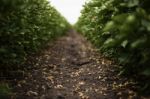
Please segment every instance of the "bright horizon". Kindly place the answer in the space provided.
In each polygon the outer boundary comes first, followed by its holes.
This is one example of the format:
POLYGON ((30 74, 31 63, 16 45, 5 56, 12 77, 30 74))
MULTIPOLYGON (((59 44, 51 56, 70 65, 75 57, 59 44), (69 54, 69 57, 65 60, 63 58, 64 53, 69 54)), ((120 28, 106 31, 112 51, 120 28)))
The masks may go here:
POLYGON ((68 21, 69 22, 72 24, 75 24, 76 23, 78 19, 81 14, 80 11, 81 11, 83 7, 82 6, 84 5, 87 0, 49 0, 52 6, 53 6, 65 17, 68 21))

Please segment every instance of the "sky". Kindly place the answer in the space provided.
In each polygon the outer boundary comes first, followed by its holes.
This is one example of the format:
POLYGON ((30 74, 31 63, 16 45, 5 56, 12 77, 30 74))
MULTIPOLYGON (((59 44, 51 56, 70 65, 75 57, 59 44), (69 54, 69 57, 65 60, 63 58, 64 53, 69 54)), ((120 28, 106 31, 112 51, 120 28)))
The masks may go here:
POLYGON ((82 6, 85 4, 86 0, 48 0, 52 3, 50 4, 55 7, 68 21, 72 24, 76 23, 78 19, 79 16, 81 15, 80 12, 83 8, 82 6))

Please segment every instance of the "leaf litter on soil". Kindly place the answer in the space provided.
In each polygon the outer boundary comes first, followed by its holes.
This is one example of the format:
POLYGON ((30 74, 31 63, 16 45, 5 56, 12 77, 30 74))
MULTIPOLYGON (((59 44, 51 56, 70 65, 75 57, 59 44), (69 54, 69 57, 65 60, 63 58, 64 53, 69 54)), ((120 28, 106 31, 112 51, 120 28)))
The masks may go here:
POLYGON ((15 92, 15 97, 18 99, 147 99, 140 96, 132 90, 127 86, 134 86, 134 84, 127 79, 122 77, 118 77, 117 67, 113 62, 104 57, 84 38, 79 34, 72 30, 68 35, 60 38, 54 42, 49 44, 49 46, 39 54, 34 56, 33 54, 30 58, 25 65, 30 69, 25 70, 26 76, 21 80, 14 81, 17 86, 13 88, 15 92))

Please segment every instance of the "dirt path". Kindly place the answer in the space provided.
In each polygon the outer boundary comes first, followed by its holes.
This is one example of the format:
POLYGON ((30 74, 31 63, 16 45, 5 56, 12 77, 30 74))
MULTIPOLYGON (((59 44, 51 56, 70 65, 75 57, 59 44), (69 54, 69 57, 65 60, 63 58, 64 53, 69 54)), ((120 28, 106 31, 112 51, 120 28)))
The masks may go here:
POLYGON ((16 98, 19 99, 143 99, 135 94, 133 91, 129 90, 130 81, 128 81, 124 78, 119 78, 115 69, 115 65, 111 64, 113 63, 107 59, 103 57, 92 47, 90 43, 85 40, 82 36, 73 31, 66 36, 59 39, 52 44, 48 44, 50 46, 41 53, 40 54, 30 58, 31 59, 27 62, 25 66, 29 68, 26 71, 25 78, 17 82, 17 86, 13 89, 16 91, 16 98))

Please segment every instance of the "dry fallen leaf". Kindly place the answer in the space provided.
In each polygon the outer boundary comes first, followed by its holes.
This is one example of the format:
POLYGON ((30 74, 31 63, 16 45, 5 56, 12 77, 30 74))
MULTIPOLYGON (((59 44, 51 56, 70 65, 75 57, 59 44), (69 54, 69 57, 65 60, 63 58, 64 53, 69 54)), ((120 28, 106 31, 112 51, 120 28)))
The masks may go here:
POLYGON ((27 94, 29 96, 33 96, 31 95, 35 96, 38 96, 38 93, 33 91, 28 91, 27 94))
POLYGON ((60 89, 64 88, 63 85, 57 85, 53 88, 60 89))
POLYGON ((51 81, 51 79, 52 81, 54 77, 53 76, 50 76, 46 77, 46 78, 51 81))
POLYGON ((85 83, 86 82, 83 81, 79 82, 79 85, 84 85, 85 83))

